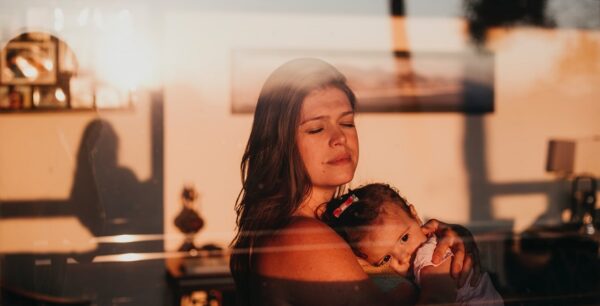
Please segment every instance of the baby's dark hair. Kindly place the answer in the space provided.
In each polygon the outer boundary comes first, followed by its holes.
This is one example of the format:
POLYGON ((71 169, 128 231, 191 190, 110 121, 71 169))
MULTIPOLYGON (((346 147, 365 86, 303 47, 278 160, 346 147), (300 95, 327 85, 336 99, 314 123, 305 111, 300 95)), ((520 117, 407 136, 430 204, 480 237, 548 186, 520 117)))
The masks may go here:
POLYGON ((327 224, 337 232, 343 239, 347 241, 356 255, 364 258, 364 254, 359 251, 358 244, 363 238, 366 232, 365 228, 372 225, 383 210, 383 206, 387 201, 397 205, 411 216, 409 207, 405 199, 401 197, 397 190, 389 185, 380 183, 373 183, 362 186, 328 202, 325 210, 320 219, 327 224), (349 203, 351 205, 342 208, 349 203))

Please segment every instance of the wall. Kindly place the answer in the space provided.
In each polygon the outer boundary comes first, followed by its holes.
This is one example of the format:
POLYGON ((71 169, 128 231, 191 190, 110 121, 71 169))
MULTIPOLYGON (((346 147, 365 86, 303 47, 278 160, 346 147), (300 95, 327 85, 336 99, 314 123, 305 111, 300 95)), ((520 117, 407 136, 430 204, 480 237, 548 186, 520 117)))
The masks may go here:
MULTIPOLYGON (((24 26, 53 30, 68 41, 84 60, 96 60, 89 50, 105 54, 114 51, 128 55, 115 62, 100 56, 97 69, 106 78, 127 82, 132 78, 109 69, 139 58, 136 70, 141 83, 164 87, 164 209, 165 245, 168 250, 175 250, 183 239, 172 223, 181 207, 179 196, 184 184, 193 183, 200 192, 200 209, 207 222, 205 228, 197 237, 197 243, 215 242, 226 245, 232 237, 235 224, 233 205, 240 188, 239 163, 252 121, 251 115, 231 114, 232 53, 241 49, 330 50, 347 51, 387 51, 406 48, 414 50, 459 52, 469 47, 464 23, 450 16, 427 17, 418 12, 408 20, 389 18, 388 1, 360 1, 342 6, 334 1, 324 3, 283 1, 277 3, 226 1, 217 3, 181 1, 169 5, 134 1, 118 4, 56 2, 64 8, 65 23, 60 31, 56 30, 54 7, 31 0, 21 5, 2 3, 2 32, 4 41, 24 26), (94 8, 117 13, 123 8, 129 8, 137 22, 135 40, 114 28, 93 29, 94 8), (90 6, 90 24, 79 30, 80 13, 90 6), (148 44, 160 36, 160 47, 148 44)), ((357 121, 361 144, 361 159, 353 185, 374 181, 386 181, 399 187, 411 202, 416 204, 422 216, 473 225, 511 226, 518 231, 528 227, 543 213, 545 222, 558 222, 568 187, 544 171, 547 141, 551 138, 587 139, 600 133, 600 125, 595 118, 599 110, 598 61, 600 39, 598 31, 567 28, 549 29, 517 27, 507 30, 493 29, 486 47, 494 52, 495 112, 481 116, 467 116, 457 113, 440 114, 414 113, 358 114, 357 121)), ((74 159, 84 125, 97 115, 92 113, 0 115, 0 200, 65 199, 69 194, 75 168, 74 159)), ((139 180, 149 179, 151 161, 147 130, 149 123, 143 104, 133 112, 100 114, 113 124, 121 139, 118 164, 133 170, 139 180)), ((591 157, 596 148, 576 152, 578 171, 598 171, 598 165, 591 157)), ((460 5, 459 1, 451 1, 449 6, 460 5)))
MULTIPOLYGON (((156 39, 160 34, 153 25, 152 11, 143 5, 61 1, 55 2, 24 1, 12 3, 0 2, 0 46, 26 29, 50 32, 64 41, 73 49, 79 64, 78 75, 92 75, 96 84, 131 90, 132 108, 118 109, 0 113, 0 272, 3 286, 50 297, 73 297, 92 300, 99 305, 127 304, 138 305, 164 305, 166 300, 165 267, 163 259, 131 261, 131 253, 161 253, 163 249, 163 103, 162 93, 156 81, 160 76, 156 69, 156 39), (131 236, 123 234, 139 234, 143 236, 131 236)), ((11 295, 3 294, 1 304, 20 304, 11 300, 11 295)))
MULTIPOLYGON (((358 114, 357 121, 361 144, 361 159, 353 185, 374 181, 386 181, 398 186, 424 217, 485 227, 511 228, 520 231, 535 223, 541 214, 548 214, 539 222, 558 223, 568 188, 554 176, 545 172, 547 141, 551 138, 581 138, 599 134, 600 127, 595 115, 600 111, 599 97, 597 57, 600 38, 598 31, 565 29, 514 28, 506 31, 493 31, 487 47, 495 54, 495 112, 481 116, 466 116, 458 113, 442 114, 358 114)), ((193 11, 170 11, 165 20, 166 92, 165 119, 166 130, 165 219, 166 233, 178 233, 171 223, 178 210, 178 193, 185 182, 195 183, 201 194, 200 208, 208 224, 197 237, 198 244, 214 241, 226 244, 230 241, 235 222, 233 205, 240 188, 239 163, 252 121, 251 115, 230 114, 232 53, 240 49, 333 50, 357 51, 366 50, 390 51, 394 44, 403 43, 394 27, 399 22, 386 15, 386 2, 372 3, 380 7, 382 13, 358 14, 296 12, 292 13, 228 12, 223 10, 193 11)), ((461 51, 467 47, 463 24, 452 19, 422 17, 407 21, 407 43, 412 49, 461 51)), ((167 243, 167 249, 174 249, 178 242, 167 243)), ((587 162, 578 156, 578 166, 587 162)))
POLYGON ((120 165, 125 165, 137 174, 138 180, 147 180, 151 174, 151 168, 149 115, 150 101, 147 97, 137 105, 135 110, 94 112, 56 112, 4 114, 0 117, 0 138, 3 144, 0 150, 0 166, 3 174, 0 178, 0 200, 30 200, 43 199, 52 200, 68 198, 72 187, 77 160, 77 155, 84 129, 88 123, 95 119, 101 118, 110 122, 119 138, 120 145, 117 157, 120 165))
MULTIPOLYGON (((0 40, 2 47, 11 39, 27 29, 51 33, 65 42, 77 57, 78 76, 85 75, 92 77, 96 85, 109 86, 131 90, 131 107, 124 109, 26 111, 0 114, 0 216, 9 221, 15 221, 34 232, 53 217, 71 217, 84 206, 100 202, 106 218, 120 218, 124 215, 143 215, 144 211, 126 212, 142 208, 152 212, 155 217, 146 221, 145 233, 149 227, 155 227, 151 232, 162 232, 162 101, 153 94, 155 84, 148 81, 149 68, 155 68, 145 62, 155 54, 148 46, 155 42, 147 32, 153 29, 147 22, 151 20, 149 11, 138 7, 119 7, 51 6, 33 3, 11 6, 3 3, 0 24, 0 40), (84 132, 94 122, 104 122, 105 127, 93 153, 77 155, 82 148, 84 132), (74 200, 76 186, 90 185, 99 190, 100 197, 87 192, 88 201, 74 200), (76 180, 78 171, 85 164, 93 164, 95 181, 76 180), (154 198, 143 201, 139 195, 132 196, 133 190, 150 190, 154 198), (72 207, 69 201, 79 202, 72 207), (129 193, 121 189, 132 188, 129 193), (155 149, 157 143, 161 150, 155 149)), ((70 228, 75 237, 90 237, 89 225, 80 214, 73 224, 78 225, 70 228)), ((2 244, 11 250, 10 245, 26 245, 18 235, 4 235, 2 244)), ((46 250, 30 244, 30 251, 39 252, 56 250, 51 246, 46 250)))

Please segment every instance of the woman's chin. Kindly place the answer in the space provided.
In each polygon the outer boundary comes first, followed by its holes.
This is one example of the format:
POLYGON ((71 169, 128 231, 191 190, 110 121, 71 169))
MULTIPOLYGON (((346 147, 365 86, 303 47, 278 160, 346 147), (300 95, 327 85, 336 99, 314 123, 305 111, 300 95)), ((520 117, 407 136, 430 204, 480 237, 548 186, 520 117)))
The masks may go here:
POLYGON ((317 187, 318 186, 330 188, 336 188, 351 182, 354 176, 354 172, 343 171, 339 171, 334 175, 330 175, 326 180, 322 179, 318 179, 313 182, 313 186, 317 187))
POLYGON ((353 177, 353 175, 346 175, 344 176, 340 176, 336 181, 335 186, 340 186, 348 183, 352 181, 353 177))

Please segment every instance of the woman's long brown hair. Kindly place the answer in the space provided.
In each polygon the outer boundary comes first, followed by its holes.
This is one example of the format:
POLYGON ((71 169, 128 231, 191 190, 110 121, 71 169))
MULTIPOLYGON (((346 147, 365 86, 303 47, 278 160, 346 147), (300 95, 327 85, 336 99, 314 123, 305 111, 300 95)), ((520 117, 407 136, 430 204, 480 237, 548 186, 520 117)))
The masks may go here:
POLYGON ((254 272, 252 266, 253 249, 262 236, 269 235, 289 224, 293 214, 311 191, 311 182, 300 156, 296 143, 296 134, 299 123, 302 104, 306 96, 312 91, 330 86, 338 88, 346 93, 354 110, 356 97, 346 83, 346 78, 335 68, 326 62, 316 59, 304 58, 290 61, 276 69, 265 82, 258 99, 251 132, 241 163, 242 188, 238 196, 235 206, 237 217, 237 230, 232 245, 232 252, 230 266, 237 287, 238 295, 244 303, 250 303, 250 278, 254 272))

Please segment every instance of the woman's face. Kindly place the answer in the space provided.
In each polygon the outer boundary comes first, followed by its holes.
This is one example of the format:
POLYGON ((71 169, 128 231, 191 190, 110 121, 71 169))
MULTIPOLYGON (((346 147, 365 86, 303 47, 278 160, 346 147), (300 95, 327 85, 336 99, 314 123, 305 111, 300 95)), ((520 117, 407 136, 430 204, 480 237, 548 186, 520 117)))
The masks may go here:
POLYGON ((301 111, 300 122, 297 132, 297 144, 301 157, 310 177, 313 188, 334 189, 352 180, 357 164, 359 154, 357 133, 354 123, 354 112, 347 96, 343 91, 335 87, 329 87, 313 91, 304 99, 301 111))

